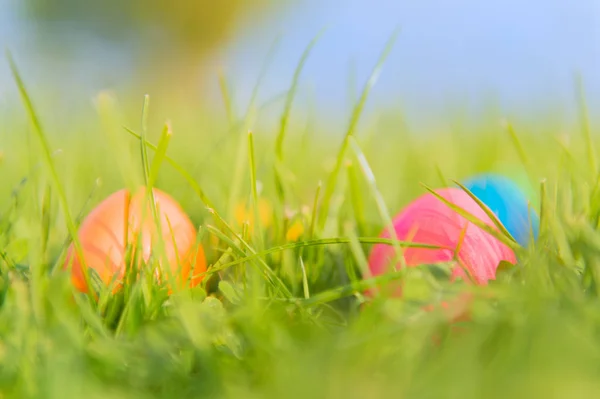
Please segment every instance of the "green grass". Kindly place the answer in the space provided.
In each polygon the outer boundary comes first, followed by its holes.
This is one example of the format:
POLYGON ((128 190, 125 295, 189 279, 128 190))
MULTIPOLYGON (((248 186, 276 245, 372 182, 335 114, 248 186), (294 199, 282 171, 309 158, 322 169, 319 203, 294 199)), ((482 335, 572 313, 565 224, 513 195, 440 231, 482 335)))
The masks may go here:
MULTIPOLYGON (((139 99, 138 113, 128 111, 106 92, 96 98, 97 117, 71 118, 68 131, 60 131, 37 116, 54 111, 50 102, 37 102, 25 83, 16 78, 25 112, 7 112, 0 138, 3 182, 0 189, 0 398, 162 398, 185 397, 244 398, 413 398, 598 397, 600 391, 600 203, 594 129, 582 101, 580 126, 568 126, 569 141, 564 139, 564 126, 555 125, 556 116, 524 118, 503 124, 494 116, 482 116, 447 132, 413 134, 382 109, 362 127, 357 124, 382 63, 377 63, 348 121, 348 131, 335 134, 319 131, 320 120, 313 121, 307 137, 305 121, 293 119, 293 102, 305 55, 283 100, 281 123, 273 129, 265 129, 257 101, 258 83, 245 115, 237 115, 229 91, 232 86, 223 76, 224 117, 182 105, 167 121, 153 119, 152 100, 139 99), (515 267, 502 267, 496 280, 486 287, 473 287, 433 277, 446 274, 445 268, 423 267, 399 270, 376 278, 368 277, 366 262, 372 244, 382 242, 400 249, 408 243, 376 238, 403 206, 423 193, 481 171, 504 171, 522 183, 541 219, 540 240, 530 248, 518 248, 519 262, 515 267), (98 302, 74 292, 68 274, 61 269, 65 250, 85 214, 112 191, 145 183, 168 192, 180 202, 199 230, 210 267, 201 286, 169 295, 149 278, 136 278, 115 296, 103 291, 98 302), (450 325, 442 312, 424 312, 421 306, 446 301, 464 291, 474 294, 470 320, 450 325), (263 198, 271 204, 271 222, 253 228, 233 218, 235 204, 245 203, 255 220, 259 219, 258 203, 263 198), (383 290, 372 300, 362 294, 372 285, 402 279, 407 287, 402 298, 391 298, 383 290), (304 230, 295 242, 286 239, 287 229, 299 220, 304 230)), ((499 233, 499 238, 512 245, 511 238, 499 233)), ((265 67, 258 81, 268 78, 265 67)))

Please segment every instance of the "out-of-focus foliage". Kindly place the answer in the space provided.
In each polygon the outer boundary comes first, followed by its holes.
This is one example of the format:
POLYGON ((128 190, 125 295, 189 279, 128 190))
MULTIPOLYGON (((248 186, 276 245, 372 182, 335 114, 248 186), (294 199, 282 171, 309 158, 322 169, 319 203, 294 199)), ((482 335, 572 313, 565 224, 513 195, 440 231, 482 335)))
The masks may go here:
POLYGON ((275 5, 274 0, 180 0, 175 1, 161 0, 104 0, 100 1, 82 0, 22 0, 21 5, 26 15, 34 20, 38 29, 73 27, 107 39, 120 40, 126 37, 144 42, 155 38, 154 32, 159 32, 173 45, 184 45, 188 51, 201 52, 217 45, 235 30, 236 23, 241 19, 260 16, 269 6, 275 5))
POLYGON ((141 92, 148 93, 168 104, 195 99, 204 89, 204 84, 214 78, 216 72, 209 69, 218 63, 219 50, 236 34, 243 32, 244 27, 271 18, 270 14, 283 5, 287 4, 286 0, 60 0, 13 0, 24 18, 31 22, 36 43, 52 56, 64 59, 66 55, 90 49, 90 39, 100 39, 103 43, 116 44, 128 60, 127 78, 123 84, 134 89, 134 97, 138 99, 141 92))

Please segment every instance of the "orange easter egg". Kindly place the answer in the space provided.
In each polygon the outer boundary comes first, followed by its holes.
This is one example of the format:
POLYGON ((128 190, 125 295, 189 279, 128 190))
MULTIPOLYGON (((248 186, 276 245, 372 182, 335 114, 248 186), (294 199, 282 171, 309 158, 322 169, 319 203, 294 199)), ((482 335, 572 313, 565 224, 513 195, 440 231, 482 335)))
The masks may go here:
MULTIPOLYGON (((148 262, 153 254, 156 258, 162 253, 157 251, 157 243, 162 242, 165 257, 168 265, 164 265, 163 258, 159 259, 159 267, 155 269, 157 279, 169 279, 164 267, 168 266, 179 284, 189 281, 190 286, 195 286, 203 279, 199 274, 207 269, 203 248, 196 241, 196 230, 187 215, 176 201, 166 193, 154 188, 153 193, 161 230, 157 235, 157 226, 154 220, 145 188, 141 188, 133 197, 129 190, 123 189, 112 194, 94 208, 84 220, 78 232, 78 236, 87 267, 94 270, 104 284, 110 284, 114 277, 116 282, 113 294, 121 287, 128 265, 131 261, 127 259, 128 246, 140 251, 143 262, 148 262)), ((64 269, 72 263, 71 275, 74 286, 81 292, 88 292, 83 272, 83 266, 73 244, 68 249, 64 269)))

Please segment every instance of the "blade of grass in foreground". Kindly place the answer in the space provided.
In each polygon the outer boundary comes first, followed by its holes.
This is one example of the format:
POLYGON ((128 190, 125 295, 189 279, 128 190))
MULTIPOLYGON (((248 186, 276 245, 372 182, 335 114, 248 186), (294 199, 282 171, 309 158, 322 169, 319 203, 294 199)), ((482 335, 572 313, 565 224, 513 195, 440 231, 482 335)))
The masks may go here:
POLYGON ((285 190, 283 185, 283 181, 280 170, 283 166, 283 145, 285 137, 292 106, 296 93, 300 76, 306 62, 313 48, 324 33, 326 29, 322 29, 309 43, 302 55, 293 75, 291 86, 287 94, 283 113, 281 117, 279 130, 276 138, 275 147, 275 155, 276 155, 274 167, 275 188, 282 206, 285 201, 285 190))
POLYGON ((157 179, 160 168, 162 164, 165 159, 167 150, 173 133, 171 127, 170 122, 167 121, 164 126, 157 147, 155 154, 149 169, 149 185, 153 187, 157 179))
MULTIPOLYGON (((187 181, 197 194, 200 199, 212 214, 218 214, 214 208, 212 208, 210 201, 200 186, 185 169, 172 159, 166 155, 168 143, 172 134, 169 124, 166 124, 158 146, 151 143, 143 136, 126 127, 123 128, 133 136, 139 140, 141 145, 145 147, 148 147, 155 151, 155 158, 152 166, 147 169, 154 170, 158 173, 159 167, 163 160, 165 160, 187 181)), ((148 181, 155 180, 155 176, 147 178, 148 181)), ((168 270, 169 279, 172 280, 172 273, 168 270)))
POLYGON ((294 301, 297 305, 308 308, 325 304, 349 296, 353 295, 358 292, 363 292, 374 286, 388 283, 393 281, 402 279, 405 275, 404 270, 385 273, 387 274, 374 277, 368 278, 342 286, 331 289, 312 296, 307 299, 297 299, 294 301))
POLYGON ((229 196, 226 213, 229 221, 233 219, 235 212, 235 208, 239 199, 239 194, 241 190, 242 183, 245 170, 244 166, 246 160, 244 155, 245 151, 245 145, 247 145, 246 129, 247 127, 247 119, 244 120, 244 124, 239 131, 234 131, 234 136, 237 137, 237 153, 235 159, 235 164, 234 171, 229 188, 229 196))
MULTIPOLYGON (((169 124, 167 122, 162 130, 158 145, 151 163, 149 158, 146 145, 148 130, 147 124, 148 116, 149 97, 147 94, 144 99, 144 105, 142 111, 142 119, 140 147, 143 175, 146 186, 146 200, 149 201, 149 205, 153 220, 158 232, 163 231, 161 220, 154 193, 154 184, 157 179, 160 167, 166 155, 172 134, 169 124)), ((158 269, 160 276, 165 270, 171 286, 175 286, 175 278, 170 267, 165 267, 163 271, 160 266, 161 262, 151 262, 146 265, 157 269, 150 270, 147 279, 147 284, 145 288, 146 299, 150 302, 152 293, 153 277, 158 269)), ((164 239, 159 235, 154 241, 153 255, 155 253, 156 258, 165 260, 163 264, 168 264, 164 239)), ((176 248, 175 239, 171 228, 171 239, 176 248)), ((146 207, 142 207, 142 219, 145 215, 146 207)), ((177 262, 178 266, 182 263, 177 262)))
MULTIPOLYGON (((393 246, 396 256, 392 263, 390 261, 391 270, 395 271, 395 267, 399 262, 401 269, 405 269, 406 265, 403 250, 399 243, 398 237, 395 230, 392 217, 389 213, 383 197, 377 186, 375 177, 364 154, 358 145, 355 138, 353 136, 350 140, 351 144, 362 170, 365 178, 368 184, 372 195, 375 199, 379 212, 380 216, 393 240, 393 246)), ((437 284, 435 280, 427 273, 424 278, 433 285, 437 284)), ((408 237, 405 237, 405 240, 412 240, 408 237)))
POLYGON ((359 183, 356 168, 352 162, 349 162, 347 166, 347 171, 349 184, 350 198, 352 207, 358 230, 360 235, 363 235, 366 231, 366 225, 367 225, 364 213, 364 206, 362 198, 362 194, 359 183))
POLYGON ((583 80, 579 73, 575 77, 577 100, 579 108, 579 115, 580 128, 585 141, 587 152, 589 170, 593 179, 595 180, 598 172, 596 156, 594 148, 594 143, 591 135, 588 110, 584 87, 583 80))
MULTIPOLYGON (((285 284, 276 274, 267 263, 258 256, 257 257, 258 263, 263 270, 263 272, 269 277, 271 285, 277 286, 286 297, 292 297, 291 293, 288 288, 285 284)), ((236 233, 222 217, 218 213, 213 213, 223 226, 240 242, 243 247, 253 255, 257 255, 257 253, 240 235, 236 233)), ((211 231, 215 234, 217 232, 214 230, 211 231)))
MULTIPOLYGON (((353 136, 349 140, 351 146, 355 154, 364 176, 369 186, 370 191, 376 202, 380 216, 385 225, 390 236, 396 241, 399 239, 395 230, 392 218, 388 211, 387 207, 383 198, 377 187, 376 179, 362 151, 353 136)), ((406 265, 402 249, 398 244, 393 244, 396 257, 391 264, 394 268, 398 261, 403 269, 406 265)))
MULTIPOLYGON (((150 188, 153 188, 162 164, 165 158, 168 147, 172 134, 172 130, 169 122, 166 122, 163 128, 156 152, 151 164, 149 167, 149 175, 148 179, 150 188)), ((174 232, 168 217, 166 220, 169 228, 170 238, 175 249, 176 263, 179 269, 182 265, 178 250, 174 232)), ((175 277, 170 267, 166 267, 167 278, 173 288, 176 283, 175 277)), ((167 259, 163 240, 159 238, 159 256, 167 259)), ((161 219, 157 214, 156 219, 156 224, 160 232, 161 230, 161 219)))
POLYGON ((475 225, 494 237, 507 246, 512 249, 516 251, 522 249, 517 243, 480 220, 476 217, 462 208, 452 203, 440 195, 434 190, 425 185, 426 184, 421 183, 424 187, 427 190, 437 198, 453 210, 475 225))
POLYGON ((257 186, 257 182, 255 158, 254 145, 253 135, 251 131, 248 134, 248 143, 250 170, 250 179, 253 202, 254 220, 254 234, 257 239, 258 243, 258 250, 261 251, 264 247, 262 232, 262 224, 260 219, 260 215, 258 199, 257 186))
POLYGON ((600 225, 600 175, 598 174, 596 154, 590 126, 589 116, 583 80, 580 74, 575 74, 575 81, 578 109, 578 113, 580 128, 585 144, 587 152, 588 172, 593 182, 593 189, 590 196, 589 205, 592 209, 592 213, 591 217, 596 225, 600 225))
POLYGON ((543 179, 540 183, 540 215, 539 228, 540 236, 544 232, 546 232, 548 228, 547 217, 548 217, 547 212, 547 198, 546 179, 543 179))
POLYGON ((140 185, 140 177, 138 173, 132 173, 133 170, 137 170, 138 165, 131 157, 119 128, 119 115, 117 111, 117 102, 116 98, 106 91, 102 91, 96 97, 94 102, 99 116, 103 133, 106 138, 109 145, 109 150, 121 174, 122 179, 126 187, 132 190, 140 185))
MULTIPOLYGON (((145 94, 143 102, 141 120, 141 140, 139 141, 140 147, 143 180, 145 185, 145 192, 143 205, 141 211, 141 217, 143 221, 146 216, 146 201, 148 201, 152 219, 154 223, 157 227, 157 231, 161 231, 160 220, 156 206, 152 183, 150 175, 150 163, 145 142, 147 141, 148 121, 149 95, 145 94)), ((165 252, 162 240, 158 239, 153 244, 157 245, 158 249, 159 257, 163 256, 165 252)), ((141 246, 141 234, 137 236, 138 242, 136 245, 138 249, 141 246)), ((126 307, 130 307, 130 301, 137 296, 131 295, 126 307)), ((143 262, 144 267, 151 266, 153 262, 143 262)), ((154 270, 149 270, 147 276, 154 276, 154 270)), ((152 282, 151 277, 147 277, 148 286, 151 286, 152 282)), ((159 146, 155 154, 159 154, 162 150, 159 146)))
POLYGON ((41 251, 43 258, 43 264, 47 266, 47 251, 49 242, 50 234, 51 222, 52 200, 52 186, 48 184, 46 187, 42 201, 42 246, 41 251))
POLYGON ((234 123, 235 116, 234 118, 233 102, 231 98, 231 95, 229 86, 228 81, 223 70, 220 70, 218 76, 219 86, 223 100, 227 117, 228 122, 231 127, 234 123))
POLYGON ((516 241, 492 211, 476 196, 466 187, 458 181, 452 180, 458 186, 471 197, 486 214, 490 218, 494 224, 505 236, 509 238, 516 243, 516 241))
MULTIPOLYGON (((97 189, 102 185, 100 179, 96 179, 95 183, 87 197, 83 205, 77 214, 74 223, 77 229, 78 229, 81 223, 85 216, 85 212, 88 206, 95 194, 97 189)), ((68 233, 67 236, 64 240, 61 246, 61 250, 59 252, 61 255, 56 259, 51 267, 50 271, 51 275, 60 265, 64 262, 65 254, 67 248, 71 242, 71 237, 68 233)))
MULTIPOLYGON (((350 279, 350 282, 355 282, 365 278, 369 278, 373 277, 370 270, 367 257, 363 248, 354 231, 351 226, 347 226, 346 232, 346 236, 348 236, 350 250, 354 258, 360 272, 360 276, 357 276, 352 265, 347 265, 348 272, 347 273, 350 279)), ((379 291, 375 285, 368 287, 379 296, 379 291)))
POLYGON ((235 159, 235 165, 229 192, 229 199, 227 209, 228 220, 232 218, 235 212, 235 208, 237 203, 243 179, 242 179, 245 169, 244 145, 247 144, 247 137, 245 137, 245 133, 251 129, 256 115, 255 104, 260 87, 274 56, 279 39, 277 38, 272 45, 262 66, 252 92, 244 117, 239 126, 231 126, 230 128, 237 140, 237 155, 235 159))
MULTIPOLYGON (((319 181, 315 194, 313 202, 313 205, 307 237, 311 240, 314 236, 314 228, 316 220, 317 212, 317 207, 320 191, 322 186, 321 181, 319 181)), ((304 279, 308 279, 307 278, 306 268, 304 262, 304 248, 300 248, 299 255, 300 264, 302 269, 303 277, 303 282, 306 286, 305 293, 308 293, 308 281, 305 282, 304 279)))
MULTIPOLYGON (((77 230, 70 212, 65 192, 58 176, 52 157, 52 153, 45 133, 38 118, 29 95, 15 63, 10 52, 7 49, 6 54, 11 71, 18 87, 18 89, 35 132, 41 145, 45 164, 49 171, 52 182, 55 187, 61 207, 64 213, 66 225, 71 236, 76 253, 82 264, 84 280, 87 287, 91 287, 91 282, 87 266, 84 259, 82 247, 77 234, 77 230)), ((87 296, 91 302, 95 302, 95 296, 92 289, 88 289, 87 296)))
MULTIPOLYGON (((315 246, 322 246, 340 244, 351 244, 351 238, 336 237, 338 238, 324 238, 295 242, 281 245, 265 250, 260 253, 256 252, 248 256, 246 256, 210 269, 210 270, 201 275, 209 275, 224 269, 259 258, 263 258, 268 255, 286 250, 300 249, 315 246)), ((408 248, 439 249, 454 249, 441 246, 412 242, 402 241, 384 238, 364 237, 356 237, 355 240, 362 244, 383 244, 392 246, 397 245, 408 248)), ((243 250, 241 253, 244 255, 243 250)))
POLYGON ((330 175, 326 185, 321 205, 321 209, 319 215, 319 222, 318 226, 321 231, 324 227, 328 216, 331 199, 335 191, 337 181, 343 162, 346 150, 349 144, 349 139, 354 133, 370 92, 376 83, 386 60, 392 49, 400 29, 396 29, 389 40, 364 87, 360 97, 353 111, 348 129, 338 152, 334 168, 330 175))
MULTIPOLYGON (((195 171, 199 169, 205 170, 208 164, 212 168, 218 168, 224 170, 219 163, 215 163, 214 158, 218 156, 220 149, 232 139, 234 133, 242 131, 243 132, 247 131, 248 127, 252 126, 253 122, 257 115, 262 113, 266 109, 285 99, 287 92, 286 90, 269 98, 263 103, 256 107, 256 111, 249 113, 247 117, 243 120, 238 121, 232 126, 228 128, 227 133, 205 152, 202 156, 198 156, 198 162, 192 167, 192 171, 195 171)), ((239 164, 243 166, 244 162, 243 161, 239 164)), ((250 111, 255 107, 249 107, 250 111)))
POLYGON ((313 207, 311 215, 308 238, 313 238, 314 236, 314 231, 317 218, 318 206, 318 201, 320 193, 322 187, 322 183, 323 182, 319 181, 315 194, 313 202, 313 207))
POLYGON ((283 144, 294 98, 296 93, 299 80, 301 73, 310 53, 318 41, 324 33, 326 29, 323 29, 313 38, 304 51, 296 68, 293 77, 291 86, 287 94, 284 110, 281 118, 279 131, 276 140, 276 147, 275 145, 276 156, 279 161, 283 161, 283 144))
POLYGON ((448 182, 446 178, 439 165, 440 164, 436 164, 435 166, 436 172, 440 181, 442 187, 448 187, 448 182))
POLYGON ((148 186, 149 182, 149 164, 147 152, 147 148, 145 142, 147 141, 148 119, 149 95, 145 94, 142 108, 141 127, 141 134, 140 147, 143 172, 143 176, 145 185, 148 186))
POLYGON ((508 134, 522 164, 526 171, 529 182, 532 186, 535 186, 535 180, 531 168, 531 163, 515 130, 511 123, 507 120, 503 120, 502 124, 504 128, 508 134))
POLYGON ((306 299, 310 298, 310 293, 307 275, 305 266, 303 260, 302 256, 300 256, 299 259, 299 263, 301 268, 302 274, 302 282, 304 298, 306 299))
MULTIPOLYGON (((204 191, 200 186, 186 170, 169 156, 165 155, 164 158, 190 185, 207 208, 215 209, 212 202, 209 199, 204 192, 204 191)), ((155 151, 159 148, 145 139, 144 141, 141 136, 137 133, 131 129, 124 127, 127 132, 145 144, 146 146, 155 151)))

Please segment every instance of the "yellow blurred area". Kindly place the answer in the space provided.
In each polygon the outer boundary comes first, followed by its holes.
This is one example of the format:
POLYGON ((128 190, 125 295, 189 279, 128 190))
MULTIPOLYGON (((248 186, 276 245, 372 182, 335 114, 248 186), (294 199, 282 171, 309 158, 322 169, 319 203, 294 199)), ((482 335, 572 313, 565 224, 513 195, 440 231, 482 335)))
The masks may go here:
POLYGON ((219 50, 237 34, 243 33, 244 27, 257 23, 270 10, 288 2, 284 0, 181 0, 174 1, 160 0, 108 0, 96 1, 74 0, 22 0, 20 6, 32 21, 44 45, 55 45, 60 42, 67 46, 77 42, 68 39, 79 36, 79 32, 116 43, 126 43, 133 60, 134 73, 130 85, 163 100, 167 104, 176 101, 188 101, 199 96, 207 79, 215 79, 215 69, 219 63, 219 50), (63 27, 68 27, 74 32, 61 39, 53 35, 57 32, 61 32, 63 27))
MULTIPOLYGON (((240 225, 248 222, 251 232, 254 225, 254 211, 252 207, 247 205, 245 202, 241 202, 236 205, 234 216, 236 221, 240 225)), ((259 198, 258 203, 258 207, 260 222, 263 227, 267 228, 271 226, 272 220, 273 210, 271 205, 269 201, 263 198, 259 198)))
MULTIPOLYGON (((244 202, 239 202, 236 206, 234 216, 237 223, 240 226, 248 222, 250 232, 253 231, 255 216, 253 208, 244 202)), ((259 198, 258 203, 258 209, 261 226, 264 228, 268 228, 272 226, 273 220, 273 209, 270 202, 263 198, 259 198)), ((286 230, 286 241, 296 241, 301 237, 304 232, 304 226, 301 220, 297 220, 286 230)))
POLYGON ((246 20, 260 17, 266 7, 285 2, 270 0, 179 0, 175 1, 159 0, 110 0, 96 1, 74 0, 22 0, 22 7, 40 28, 52 32, 51 26, 59 20, 61 24, 68 25, 102 38, 119 40, 126 36, 133 37, 138 44, 160 45, 156 38, 168 39, 169 45, 177 47, 185 47, 187 51, 194 53, 202 52, 228 38, 230 33, 236 30, 237 24, 246 20), (156 32, 161 32, 157 37, 156 32))
POLYGON ((132 6, 135 10, 140 20, 151 22, 156 24, 169 33, 177 44, 185 47, 190 51, 200 53, 224 40, 228 39, 230 35, 235 30, 235 24, 245 16, 256 16, 266 5, 270 4, 272 0, 182 0, 177 1, 157 0, 134 0, 132 6))
POLYGON ((303 223, 299 220, 298 220, 292 224, 288 230, 286 234, 286 240, 289 241, 296 241, 301 237, 304 232, 304 227, 303 223))

